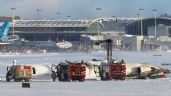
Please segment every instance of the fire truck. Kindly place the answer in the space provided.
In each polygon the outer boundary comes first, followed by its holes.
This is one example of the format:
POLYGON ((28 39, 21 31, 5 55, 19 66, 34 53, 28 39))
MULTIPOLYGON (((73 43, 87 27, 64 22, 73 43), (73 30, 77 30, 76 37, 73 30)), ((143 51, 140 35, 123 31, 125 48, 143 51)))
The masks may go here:
POLYGON ((112 59, 112 45, 113 41, 110 39, 106 39, 108 40, 102 40, 95 43, 97 45, 101 44, 102 43, 106 43, 107 55, 107 61, 105 61, 101 62, 101 63, 99 67, 99 73, 102 81, 103 80, 113 80, 111 79, 118 80, 125 80, 126 78, 130 79, 128 78, 137 79, 147 79, 145 78, 153 79, 162 78, 166 78, 166 75, 164 74, 169 74, 170 72, 170 70, 161 68, 156 66, 154 66, 150 64, 125 64, 124 60, 119 61, 113 60, 112 59))
POLYGON ((86 67, 85 63, 81 62, 81 63, 76 62, 72 62, 66 61, 67 62, 62 62, 58 64, 60 65, 52 65, 52 72, 51 76, 54 82, 58 76, 58 80, 61 81, 75 81, 73 80, 83 81, 85 80, 86 68, 86 67))
POLYGON ((6 80, 6 81, 10 82, 11 79, 14 79, 15 83, 16 82, 20 81, 25 80, 25 82, 29 82, 29 81, 32 76, 32 67, 30 66, 25 66, 17 65, 13 65, 8 67, 7 66, 6 80))
POLYGON ((121 62, 109 62, 111 63, 102 62, 102 63, 99 67, 99 71, 101 72, 99 72, 101 79, 102 80, 113 80, 111 79, 118 80, 125 80, 126 78, 126 67, 125 63, 124 63, 120 61, 121 62))
POLYGON ((113 41, 110 39, 105 39, 107 40, 102 40, 95 43, 95 45, 98 45, 102 43, 106 43, 107 55, 107 61, 103 61, 99 67, 99 73, 102 81, 103 80, 113 80, 111 79, 120 80, 125 80, 126 78, 126 65, 122 59, 122 61, 118 61, 112 60, 112 45, 113 41))

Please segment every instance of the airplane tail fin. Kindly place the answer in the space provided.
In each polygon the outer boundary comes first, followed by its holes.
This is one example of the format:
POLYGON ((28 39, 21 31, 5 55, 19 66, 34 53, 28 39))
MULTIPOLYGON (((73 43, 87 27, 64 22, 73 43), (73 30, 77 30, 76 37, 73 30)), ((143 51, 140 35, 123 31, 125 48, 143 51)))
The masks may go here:
POLYGON ((7 38, 10 26, 10 22, 9 21, 5 21, 4 23, 0 28, 0 39, 4 39, 7 38))

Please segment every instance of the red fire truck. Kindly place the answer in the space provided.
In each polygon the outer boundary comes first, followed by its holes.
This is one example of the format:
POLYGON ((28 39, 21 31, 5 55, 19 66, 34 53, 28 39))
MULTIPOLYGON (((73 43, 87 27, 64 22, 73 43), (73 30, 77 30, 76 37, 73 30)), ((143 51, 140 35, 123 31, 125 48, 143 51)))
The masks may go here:
POLYGON ((51 68, 53 69, 52 71, 52 75, 51 75, 53 79, 54 82, 58 76, 58 80, 61 81, 72 81, 70 80, 75 81, 73 80, 84 81, 85 79, 86 70, 86 66, 82 61, 81 63, 73 62, 65 61, 67 62, 63 62, 59 63, 60 64, 55 67, 54 65, 55 68, 51 68), (55 70, 56 70, 56 72, 54 71, 55 70))
POLYGON ((106 39, 108 40, 102 40, 95 43, 97 45, 99 45, 101 43, 106 43, 107 47, 106 45, 107 49, 106 47, 107 51, 107 60, 106 62, 102 62, 102 63, 99 67, 99 73, 102 81, 103 80, 109 80, 113 79, 118 80, 125 80, 126 78, 126 66, 123 60, 118 62, 119 61, 112 60, 112 45, 113 41, 110 39, 106 39))
POLYGON ((103 62, 102 63, 99 67, 99 72, 100 70, 99 74, 100 73, 101 80, 113 80, 111 79, 118 80, 125 80, 126 78, 126 65, 124 63, 120 62, 112 62, 108 64, 107 64, 103 62))

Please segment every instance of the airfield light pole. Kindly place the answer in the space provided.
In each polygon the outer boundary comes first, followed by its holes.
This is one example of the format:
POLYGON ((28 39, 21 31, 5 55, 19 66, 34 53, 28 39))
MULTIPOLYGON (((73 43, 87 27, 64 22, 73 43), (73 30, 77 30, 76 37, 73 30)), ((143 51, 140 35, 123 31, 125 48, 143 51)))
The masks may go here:
POLYGON ((137 15, 138 25, 138 31, 140 28, 139 24, 140 25, 139 23, 141 22, 139 22, 140 18, 140 13, 138 11, 137 15))
MULTIPOLYGON (((100 27, 98 23, 98 38, 100 36, 100 32, 99 27, 100 27)), ((100 12, 102 9, 100 8, 95 8, 97 9, 95 10, 100 12)), ((99 23, 101 21, 98 19, 97 19, 99 23)), ((100 16, 96 17, 98 18, 100 18, 100 16)))
POLYGON ((143 36, 143 19, 142 21, 143 17, 143 13, 144 9, 140 8, 139 10, 141 15, 141 36, 143 36))
POLYGON ((155 9, 151 10, 154 12, 154 17, 155 25, 154 38, 156 39, 157 28, 156 27, 156 20, 157 10, 155 9))
POLYGON ((14 35, 14 14, 15 16, 14 12, 16 8, 13 7, 11 8, 12 12, 12 31, 13 33, 12 34, 14 35))
POLYGON ((40 19, 40 13, 42 10, 38 8, 37 10, 36 8, 36 10, 38 14, 37 20, 38 19, 40 19))
MULTIPOLYGON (((102 9, 100 8, 96 8, 96 11, 99 11, 99 14, 102 9)), ((100 16, 97 17, 100 18, 100 16)))

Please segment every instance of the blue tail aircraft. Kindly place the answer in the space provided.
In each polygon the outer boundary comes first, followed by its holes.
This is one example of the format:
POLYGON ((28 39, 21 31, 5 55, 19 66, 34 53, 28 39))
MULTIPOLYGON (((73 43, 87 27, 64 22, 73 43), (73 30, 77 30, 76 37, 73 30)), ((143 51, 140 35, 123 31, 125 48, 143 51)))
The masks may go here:
POLYGON ((7 39, 9 31, 10 26, 10 22, 8 21, 6 21, 0 28, 0 39, 7 39))
POLYGON ((0 45, 11 44, 11 42, 12 42, 18 39, 18 37, 19 36, 15 35, 8 36, 10 26, 10 22, 9 21, 5 21, 4 23, 0 28, 0 45))

